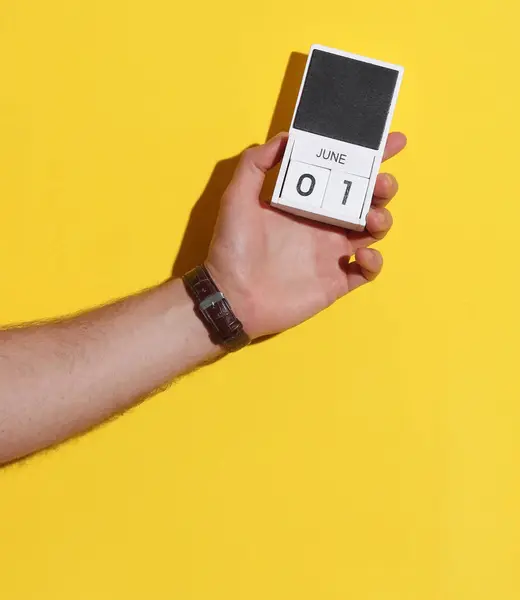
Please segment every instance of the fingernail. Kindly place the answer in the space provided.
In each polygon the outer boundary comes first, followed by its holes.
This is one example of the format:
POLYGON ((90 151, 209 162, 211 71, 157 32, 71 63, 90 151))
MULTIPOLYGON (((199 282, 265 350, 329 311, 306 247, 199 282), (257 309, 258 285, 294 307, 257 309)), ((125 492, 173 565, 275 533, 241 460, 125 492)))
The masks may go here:
POLYGON ((271 137, 268 141, 267 143, 276 139, 288 136, 287 132, 283 131, 281 131, 271 137))
POLYGON ((374 249, 370 249, 370 250, 372 254, 372 258, 379 267, 382 263, 382 257, 381 253, 374 249))

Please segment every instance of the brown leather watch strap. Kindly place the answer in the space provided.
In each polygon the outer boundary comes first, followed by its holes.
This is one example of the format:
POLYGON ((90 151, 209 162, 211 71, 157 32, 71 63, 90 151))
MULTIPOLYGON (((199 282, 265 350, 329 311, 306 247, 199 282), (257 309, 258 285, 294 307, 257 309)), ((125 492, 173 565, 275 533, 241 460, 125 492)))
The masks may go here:
POLYGON ((197 312, 205 324, 214 342, 219 344, 231 351, 237 350, 250 343, 250 339, 244 330, 242 324, 232 311, 230 304, 214 282, 205 266, 200 265, 185 274, 183 278, 186 288, 195 303, 197 312))

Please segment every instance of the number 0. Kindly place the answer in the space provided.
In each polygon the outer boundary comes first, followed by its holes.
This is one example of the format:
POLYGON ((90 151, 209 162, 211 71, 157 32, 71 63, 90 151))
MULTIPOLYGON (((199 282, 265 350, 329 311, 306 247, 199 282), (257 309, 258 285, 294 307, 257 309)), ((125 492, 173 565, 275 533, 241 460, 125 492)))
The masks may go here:
POLYGON ((297 191, 300 195, 305 197, 311 195, 314 189, 316 182, 315 177, 310 174, 302 174, 299 179, 296 186, 297 191), (307 191, 303 191, 301 187, 303 181, 308 178, 310 181, 309 187, 307 191))

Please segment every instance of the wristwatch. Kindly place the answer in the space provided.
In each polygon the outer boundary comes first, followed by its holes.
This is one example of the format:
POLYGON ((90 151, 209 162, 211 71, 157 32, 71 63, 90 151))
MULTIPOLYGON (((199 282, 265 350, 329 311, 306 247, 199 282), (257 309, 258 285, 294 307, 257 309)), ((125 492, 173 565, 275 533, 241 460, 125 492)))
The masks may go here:
POLYGON ((196 312, 204 323, 213 341, 229 351, 235 351, 249 344, 251 340, 244 330, 242 323, 235 315, 227 299, 219 289, 204 265, 199 265, 183 276, 183 281, 188 292, 194 301, 196 312))

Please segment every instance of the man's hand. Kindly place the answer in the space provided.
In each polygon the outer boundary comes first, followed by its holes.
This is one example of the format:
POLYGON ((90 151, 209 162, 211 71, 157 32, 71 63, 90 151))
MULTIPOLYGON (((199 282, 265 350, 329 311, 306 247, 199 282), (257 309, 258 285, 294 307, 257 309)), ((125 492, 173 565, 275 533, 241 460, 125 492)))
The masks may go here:
MULTIPOLYGON (((287 214, 264 204, 259 199, 266 172, 280 161, 287 142, 287 134, 280 134, 263 145, 251 148, 244 152, 234 176, 223 197, 218 221, 206 265, 218 285, 229 299, 234 311, 241 320, 247 333, 253 338, 282 331, 307 319, 328 306, 343 295, 376 277, 382 268, 382 258, 379 252, 368 247, 385 236, 392 224, 391 213, 384 207, 397 193, 397 182, 393 176, 384 173, 378 176, 371 208, 367 217, 367 226, 365 232, 351 232, 287 214)), ((406 137, 400 133, 392 133, 388 138, 384 156, 385 160, 399 153, 406 146, 406 137)))

